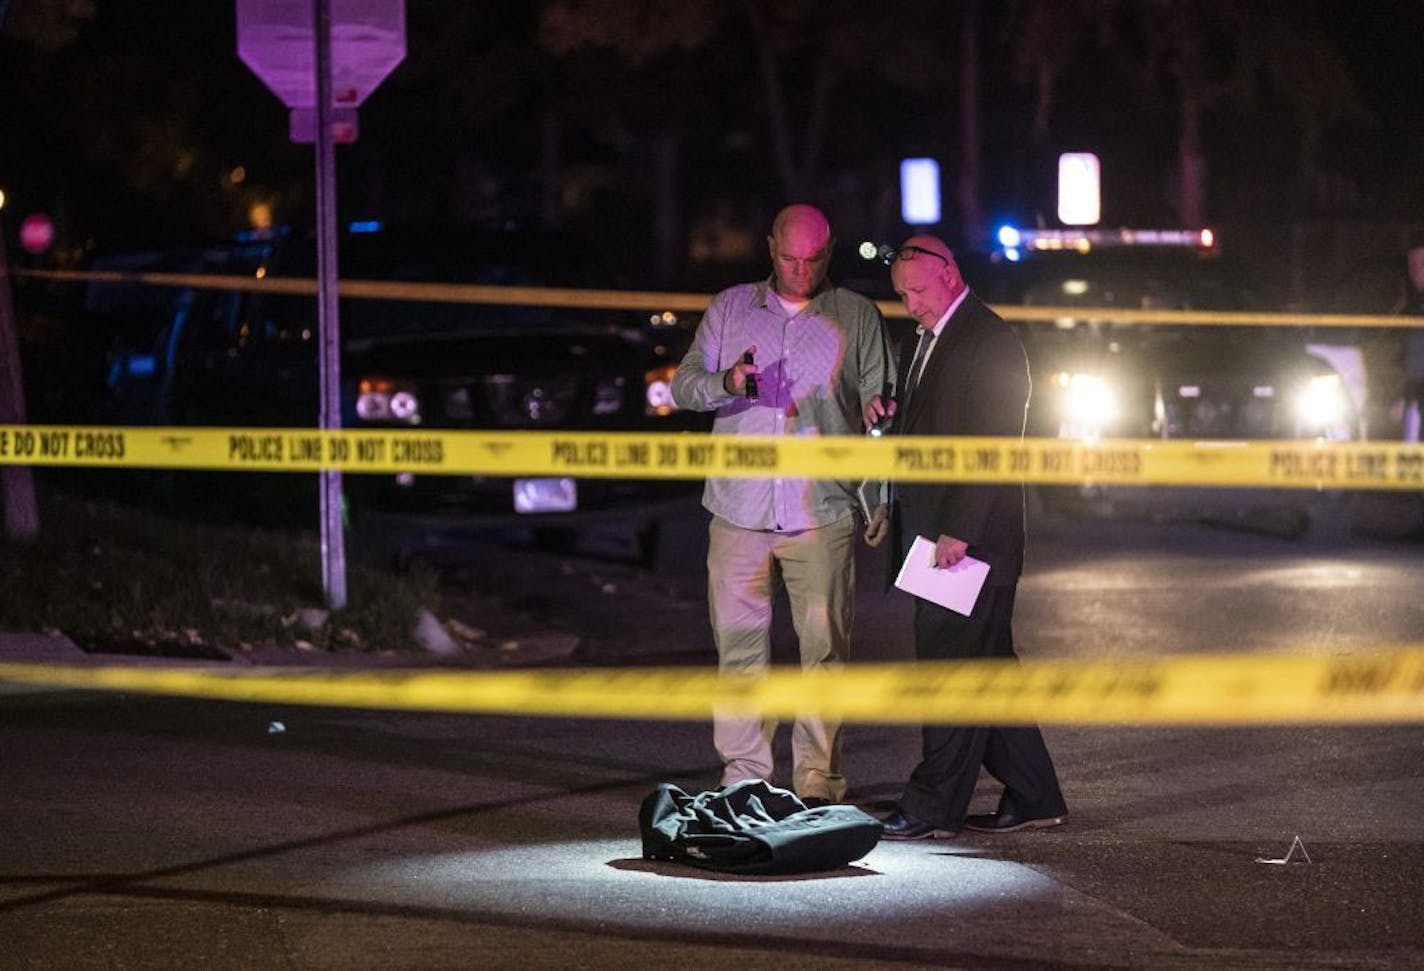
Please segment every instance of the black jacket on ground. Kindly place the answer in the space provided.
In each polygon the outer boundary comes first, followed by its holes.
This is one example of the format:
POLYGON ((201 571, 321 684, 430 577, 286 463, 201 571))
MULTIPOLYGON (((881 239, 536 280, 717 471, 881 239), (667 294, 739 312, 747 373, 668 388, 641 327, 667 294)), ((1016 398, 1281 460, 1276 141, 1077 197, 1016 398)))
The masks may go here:
POLYGON ((882 823, 853 806, 833 805, 809 809, 791 792, 758 780, 748 780, 720 789, 692 795, 672 784, 662 784, 641 804, 639 821, 644 859, 677 861, 702 868, 748 874, 771 874, 837 869, 865 856, 878 842, 883 832, 882 823))

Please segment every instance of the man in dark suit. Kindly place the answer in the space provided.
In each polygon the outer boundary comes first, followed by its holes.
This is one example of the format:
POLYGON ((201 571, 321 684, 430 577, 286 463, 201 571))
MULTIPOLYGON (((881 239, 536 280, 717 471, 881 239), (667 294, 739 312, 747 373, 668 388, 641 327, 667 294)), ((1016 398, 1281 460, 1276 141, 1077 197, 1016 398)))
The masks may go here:
MULTIPOLYGON (((901 354, 900 385, 896 400, 872 399, 867 409, 867 424, 893 417, 892 433, 902 435, 1022 437, 1031 387, 1024 347, 1005 322, 970 292, 947 245, 936 237, 914 235, 897 250, 890 265, 893 285, 919 327, 901 354)), ((948 569, 969 554, 990 564, 986 583, 969 617, 917 597, 914 604, 915 648, 919 660, 1015 659, 1011 627, 1015 593, 1024 558, 1024 495, 1021 483, 901 483, 891 509, 877 508, 865 536, 874 546, 890 535, 892 573, 917 535, 935 540, 935 566, 948 569)), ((1037 726, 991 727, 928 725, 923 729, 923 752, 895 812, 885 822, 885 838, 904 840, 954 836, 962 829, 995 833, 1063 824, 1067 811, 1051 759, 1037 726), (995 814, 967 814, 981 766, 1005 786, 995 814)))

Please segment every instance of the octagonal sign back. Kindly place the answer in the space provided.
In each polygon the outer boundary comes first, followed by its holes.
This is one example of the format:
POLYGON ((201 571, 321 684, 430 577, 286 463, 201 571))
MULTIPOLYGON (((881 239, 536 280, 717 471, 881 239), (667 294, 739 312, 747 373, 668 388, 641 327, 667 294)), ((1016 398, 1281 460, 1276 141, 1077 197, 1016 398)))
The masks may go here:
MULTIPOLYGON (((315 3, 311 0, 236 0, 238 55, 289 108, 313 108, 317 102, 314 41, 315 3)), ((405 0, 330 0, 332 99, 333 107, 354 108, 362 103, 379 84, 406 56, 405 0)))

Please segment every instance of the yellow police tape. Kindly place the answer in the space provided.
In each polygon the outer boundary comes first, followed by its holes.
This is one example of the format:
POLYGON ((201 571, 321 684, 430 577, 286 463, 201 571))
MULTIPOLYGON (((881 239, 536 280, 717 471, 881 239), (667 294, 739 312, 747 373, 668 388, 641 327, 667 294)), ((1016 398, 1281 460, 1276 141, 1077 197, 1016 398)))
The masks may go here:
POLYGON ((1202 724, 1371 723, 1424 721, 1424 646, 1348 656, 1285 655, 1202 655, 1104 660, 985 661, 859 665, 805 674, 794 668, 774 668, 763 677, 720 677, 711 669, 599 669, 463 672, 402 670, 371 673, 288 668, 236 670, 0 663, 0 679, 30 686, 136 692, 242 702, 493 714, 675 720, 709 718, 714 711, 785 718, 813 711, 850 722, 1005 724, 1202 724))
POLYGON ((984 482, 1134 486, 1217 486, 1379 490, 1424 489, 1424 445, 1378 442, 1272 441, 1171 441, 1152 439, 1079 440, 951 437, 739 437, 689 433, 596 433, 236 428, 0 425, 0 464, 309 472, 331 467, 348 472, 651 479, 697 479, 707 477, 785 477, 984 482))
MULTIPOLYGON (((556 307, 580 309, 679 311, 699 313, 707 308, 709 295, 693 293, 364 280, 340 280, 338 288, 341 298, 556 307)), ((1057 323, 1065 321, 1088 321, 1118 325, 1164 325, 1412 328, 1418 325, 1418 318, 1398 315, 1214 311, 1181 311, 1142 308, 1063 306, 1019 306, 997 303, 993 308, 1006 320, 1030 323, 1057 323)), ((115 271, 88 271, 23 269, 14 271, 15 276, 64 282, 95 282, 194 289, 215 289, 313 296, 318 292, 317 280, 309 278, 115 271)), ((898 301, 878 301, 879 308, 886 317, 905 318, 909 314, 898 301)))

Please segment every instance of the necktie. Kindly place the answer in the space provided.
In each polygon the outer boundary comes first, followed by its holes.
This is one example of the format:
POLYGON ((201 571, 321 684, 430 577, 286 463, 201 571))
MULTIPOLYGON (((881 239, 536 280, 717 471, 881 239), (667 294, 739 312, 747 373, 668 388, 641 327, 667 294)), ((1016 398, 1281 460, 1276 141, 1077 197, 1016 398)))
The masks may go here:
POLYGON ((916 349, 906 379, 904 391, 899 400, 897 410, 903 413, 907 407, 917 386, 925 357, 933 338, 933 331, 918 329, 919 337, 916 349))

